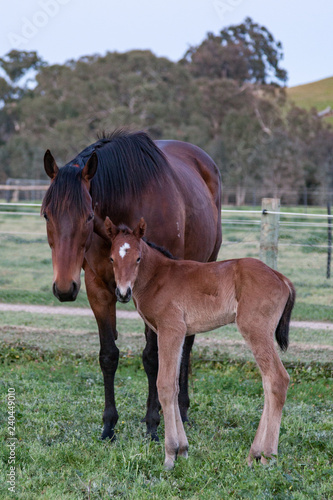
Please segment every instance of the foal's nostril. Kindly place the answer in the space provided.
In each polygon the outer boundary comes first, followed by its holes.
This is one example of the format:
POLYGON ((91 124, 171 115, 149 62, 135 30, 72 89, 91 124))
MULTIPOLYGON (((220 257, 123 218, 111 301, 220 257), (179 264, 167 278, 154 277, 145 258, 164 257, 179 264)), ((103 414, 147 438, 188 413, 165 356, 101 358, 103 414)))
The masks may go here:
POLYGON ((122 302, 125 303, 130 301, 132 295, 132 291, 130 287, 129 286, 124 294, 123 290, 122 292, 119 287, 116 287, 116 289, 115 293, 117 298, 119 302, 122 302))

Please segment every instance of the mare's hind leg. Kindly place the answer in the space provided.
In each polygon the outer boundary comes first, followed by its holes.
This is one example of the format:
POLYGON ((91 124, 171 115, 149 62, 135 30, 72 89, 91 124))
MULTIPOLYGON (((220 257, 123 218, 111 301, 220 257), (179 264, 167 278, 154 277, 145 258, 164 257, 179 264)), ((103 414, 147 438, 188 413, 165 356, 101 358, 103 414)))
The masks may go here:
POLYGON ((264 407, 257 432, 248 456, 248 464, 251 465, 254 459, 261 460, 262 463, 267 463, 266 457, 277 455, 279 434, 283 407, 286 399, 287 390, 289 382, 289 376, 282 363, 276 350, 274 343, 274 334, 277 323, 276 319, 259 318, 254 315, 251 317, 245 317, 238 313, 237 324, 240 331, 247 342, 253 353, 260 370, 262 377, 264 392, 264 407))
POLYGON ((182 422, 188 422, 188 416, 187 414, 190 403, 188 392, 188 384, 190 361, 190 356, 195 337, 194 335, 185 338, 185 341, 183 347, 183 351, 180 369, 179 384, 180 388, 178 397, 179 407, 182 422))
MULTIPOLYGON (((146 325, 145 329, 146 345, 143 354, 143 363, 148 379, 148 387, 147 412, 142 422, 146 422, 147 430, 147 435, 151 435, 152 440, 158 441, 157 429, 160 422, 160 413, 161 406, 159 401, 157 388, 158 360, 158 354, 157 335, 146 325)), ((194 341, 195 336, 190 336, 185 339, 180 369, 179 384, 179 408, 182 421, 188 421, 187 413, 189 405, 188 386, 188 379, 190 356, 191 349, 194 341)))

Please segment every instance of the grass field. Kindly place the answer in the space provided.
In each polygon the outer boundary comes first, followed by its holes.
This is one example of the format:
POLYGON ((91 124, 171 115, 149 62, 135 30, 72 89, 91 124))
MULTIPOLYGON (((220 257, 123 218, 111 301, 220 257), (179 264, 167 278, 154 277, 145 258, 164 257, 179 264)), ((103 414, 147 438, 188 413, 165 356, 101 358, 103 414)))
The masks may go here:
MULTIPOLYGON (((102 375, 98 363, 99 344, 95 320, 89 317, 39 315, 28 313, 0 312, 0 455, 2 462, 0 477, 0 499, 86 499, 124 498, 129 499, 224 499, 231 498, 286 499, 333 498, 333 330, 291 328, 291 346, 281 357, 291 377, 290 387, 283 415, 278 458, 265 467, 256 463, 252 469, 247 467, 245 460, 259 422, 263 404, 261 379, 252 357, 235 328, 231 326, 197 337, 192 357, 190 425, 187 430, 190 447, 188 460, 178 459, 174 470, 168 473, 163 470, 163 443, 149 443, 145 437, 145 425, 139 423, 145 412, 147 384, 140 357, 144 342, 142 320, 119 319, 118 324, 121 357, 116 377, 116 398, 119 417, 116 443, 101 442, 103 391, 102 375), (10 453, 8 428, 7 395, 10 388, 15 388, 15 440, 16 494, 7 491, 10 453)), ((51 294, 52 268, 49 249, 46 243, 44 221, 35 216, 0 216, 0 301, 58 305, 51 294)), ((325 227, 281 225, 278 267, 295 282, 298 296, 293 319, 332 321, 333 279, 326 280, 325 227)), ((237 225, 230 214, 224 216, 224 243, 221 253, 222 258, 258 256, 260 226, 253 216, 237 214, 247 224, 237 225)), ((83 288, 76 306, 86 306, 88 302, 83 288)), ((281 219, 288 223, 298 223, 300 219, 281 219)), ((159 433, 163 439, 163 421, 159 433)))
MULTIPOLYGON (((333 77, 322 79, 322 80, 298 86, 287 88, 287 97, 298 106, 309 110, 314 106, 319 112, 329 107, 333 108, 333 77)), ((325 120, 333 125, 333 116, 325 118, 325 120)))
MULTIPOLYGON (((57 348, 45 350, 5 344, 1 350, 1 359, 4 375, 1 379, 2 410, 6 405, 5 395, 10 387, 16 389, 16 495, 9 494, 6 487, 9 454, 5 412, 1 413, 1 436, 3 465, 0 475, 0 498, 96 499, 115 498, 138 499, 158 498, 175 499, 267 498, 328 499, 333 495, 332 441, 333 421, 332 384, 330 365, 298 363, 287 366, 292 379, 283 415, 278 459, 266 466, 256 465, 250 470, 245 460, 259 420, 263 402, 261 381, 256 367, 251 362, 221 358, 220 361, 208 362, 199 354, 194 355, 191 378, 191 426, 187 430, 190 445, 189 460, 177 460, 174 471, 167 473, 163 470, 163 441, 159 444, 148 442, 144 436, 144 425, 139 422, 145 411, 146 381, 139 356, 122 356, 116 379, 116 393, 120 417, 117 427, 117 443, 100 442, 103 395, 102 378, 96 356, 70 351, 57 348)), ((163 422, 160 431, 163 436, 163 422)))

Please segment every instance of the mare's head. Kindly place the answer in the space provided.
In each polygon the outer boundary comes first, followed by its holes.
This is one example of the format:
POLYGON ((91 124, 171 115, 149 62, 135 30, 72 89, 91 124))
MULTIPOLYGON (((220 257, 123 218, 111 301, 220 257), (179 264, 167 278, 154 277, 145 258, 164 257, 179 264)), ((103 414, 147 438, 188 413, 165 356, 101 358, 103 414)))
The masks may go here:
POLYGON ((89 193, 90 182, 97 169, 97 156, 94 152, 82 169, 77 165, 67 165, 60 170, 49 150, 47 150, 44 157, 44 169, 52 181, 43 201, 41 212, 47 222, 47 233, 48 241, 52 251, 52 259, 54 275, 53 282, 53 293, 61 301, 75 301, 80 288, 80 273, 85 253, 89 248, 92 239, 94 224, 94 214, 91 197, 89 193))
POLYGON ((115 226, 107 216, 105 222, 105 227, 111 241, 111 250, 110 259, 113 265, 116 287, 116 296, 119 301, 125 303, 131 299, 133 286, 137 277, 139 265, 141 258, 141 238, 145 235, 146 223, 142 217, 136 228, 132 232, 127 226, 115 226))

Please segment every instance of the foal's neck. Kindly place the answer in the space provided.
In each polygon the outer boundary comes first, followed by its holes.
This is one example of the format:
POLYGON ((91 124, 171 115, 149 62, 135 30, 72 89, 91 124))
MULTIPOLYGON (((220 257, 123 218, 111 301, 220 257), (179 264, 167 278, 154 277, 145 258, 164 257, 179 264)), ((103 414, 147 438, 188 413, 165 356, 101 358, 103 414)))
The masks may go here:
POLYGON ((170 259, 164 255, 158 250, 150 247, 147 243, 141 240, 141 259, 137 278, 135 282, 135 286, 133 291, 137 293, 143 290, 148 286, 150 281, 157 279, 159 271, 163 265, 170 263, 171 266, 174 261, 170 259))

